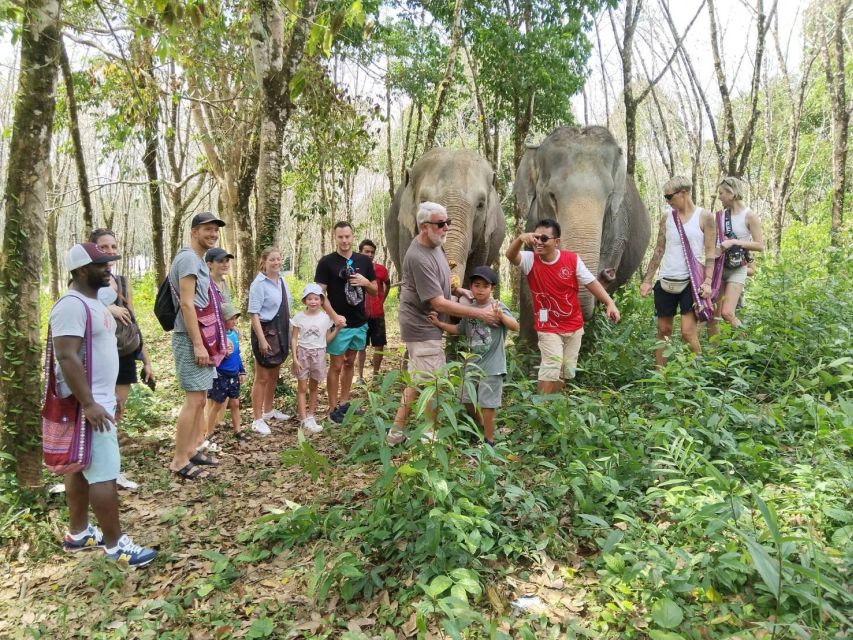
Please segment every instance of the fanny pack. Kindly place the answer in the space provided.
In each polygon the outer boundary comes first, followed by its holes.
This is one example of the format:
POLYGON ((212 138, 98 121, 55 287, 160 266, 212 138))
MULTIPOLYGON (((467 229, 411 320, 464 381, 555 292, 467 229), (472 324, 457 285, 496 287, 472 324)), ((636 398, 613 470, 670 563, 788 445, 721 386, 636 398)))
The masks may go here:
POLYGON ((668 293, 677 295, 683 292, 690 283, 690 279, 672 279, 661 277, 659 281, 662 289, 663 290, 668 293))

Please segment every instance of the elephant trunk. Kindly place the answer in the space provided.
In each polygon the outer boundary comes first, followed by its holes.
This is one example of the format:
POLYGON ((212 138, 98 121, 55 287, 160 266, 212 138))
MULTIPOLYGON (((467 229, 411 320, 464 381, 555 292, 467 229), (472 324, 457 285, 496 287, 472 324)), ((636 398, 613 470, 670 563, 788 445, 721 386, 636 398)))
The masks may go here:
POLYGON ((471 213, 472 206, 461 191, 455 190, 446 190, 438 201, 446 208, 449 219, 453 220, 445 239, 445 249, 451 269, 451 278, 452 286, 461 286, 464 282, 465 271, 472 240, 472 229, 473 219, 471 213))
MULTIPOLYGON (((562 228, 562 237, 561 246, 575 252, 593 275, 598 274, 603 223, 606 201, 591 195, 577 194, 559 212, 558 219, 562 228)), ((593 313, 595 300, 586 287, 581 285, 579 289, 579 299, 585 320, 589 320, 593 313)))

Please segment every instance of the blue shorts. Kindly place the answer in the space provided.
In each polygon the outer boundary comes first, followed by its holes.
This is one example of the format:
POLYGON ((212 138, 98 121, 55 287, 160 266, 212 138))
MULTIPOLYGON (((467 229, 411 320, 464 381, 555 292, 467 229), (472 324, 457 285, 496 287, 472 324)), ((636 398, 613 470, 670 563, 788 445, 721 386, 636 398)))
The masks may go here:
MULTIPOLYGON (((93 429, 92 438, 92 454, 90 466, 83 470, 82 473, 87 482, 91 484, 115 480, 120 472, 120 457, 116 426, 112 424, 110 430, 101 432, 93 429)), ((114 416, 115 407, 104 407, 114 416)))
POLYGON ((214 379, 212 388, 207 393, 207 397, 217 403, 223 403, 229 398, 238 399, 240 395, 240 388, 239 375, 231 376, 223 374, 218 372, 218 377, 214 379))
POLYGON ((361 351, 365 349, 366 345, 368 325, 366 323, 358 327, 344 327, 339 329, 335 337, 327 346, 327 351, 330 355, 335 356, 343 355, 348 351, 361 351))

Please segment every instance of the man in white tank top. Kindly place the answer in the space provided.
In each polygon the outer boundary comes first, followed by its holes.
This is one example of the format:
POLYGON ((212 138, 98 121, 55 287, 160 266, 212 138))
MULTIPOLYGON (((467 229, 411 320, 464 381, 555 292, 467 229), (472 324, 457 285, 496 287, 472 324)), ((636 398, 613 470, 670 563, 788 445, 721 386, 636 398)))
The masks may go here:
MULTIPOLYGON (((640 287, 640 294, 645 297, 653 290, 657 323, 657 337, 659 341, 668 341, 672 334, 675 312, 680 308, 682 338, 696 355, 701 352, 698 334, 697 318, 693 310, 693 295, 687 263, 679 234, 671 214, 662 216, 655 249, 640 287), (660 266, 660 279, 652 286, 653 279, 660 266)), ((705 279, 697 293, 707 299, 711 294, 711 285, 714 268, 716 237, 715 219, 712 213, 695 205, 691 197, 692 181, 688 178, 677 176, 670 179, 664 186, 664 198, 677 214, 683 226, 686 237, 696 259, 702 261, 705 267, 705 279)), ((663 354, 663 346, 655 350, 656 366, 663 367, 666 361, 663 354)))

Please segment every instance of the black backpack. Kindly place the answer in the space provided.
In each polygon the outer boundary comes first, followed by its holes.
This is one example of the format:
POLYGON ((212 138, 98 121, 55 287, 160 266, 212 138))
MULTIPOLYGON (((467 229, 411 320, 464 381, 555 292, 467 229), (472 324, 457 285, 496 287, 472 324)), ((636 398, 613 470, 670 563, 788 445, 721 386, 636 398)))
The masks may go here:
POLYGON ((161 284, 157 292, 154 305, 154 313, 164 331, 173 331, 178 311, 175 305, 172 293, 173 289, 168 276, 161 284))

